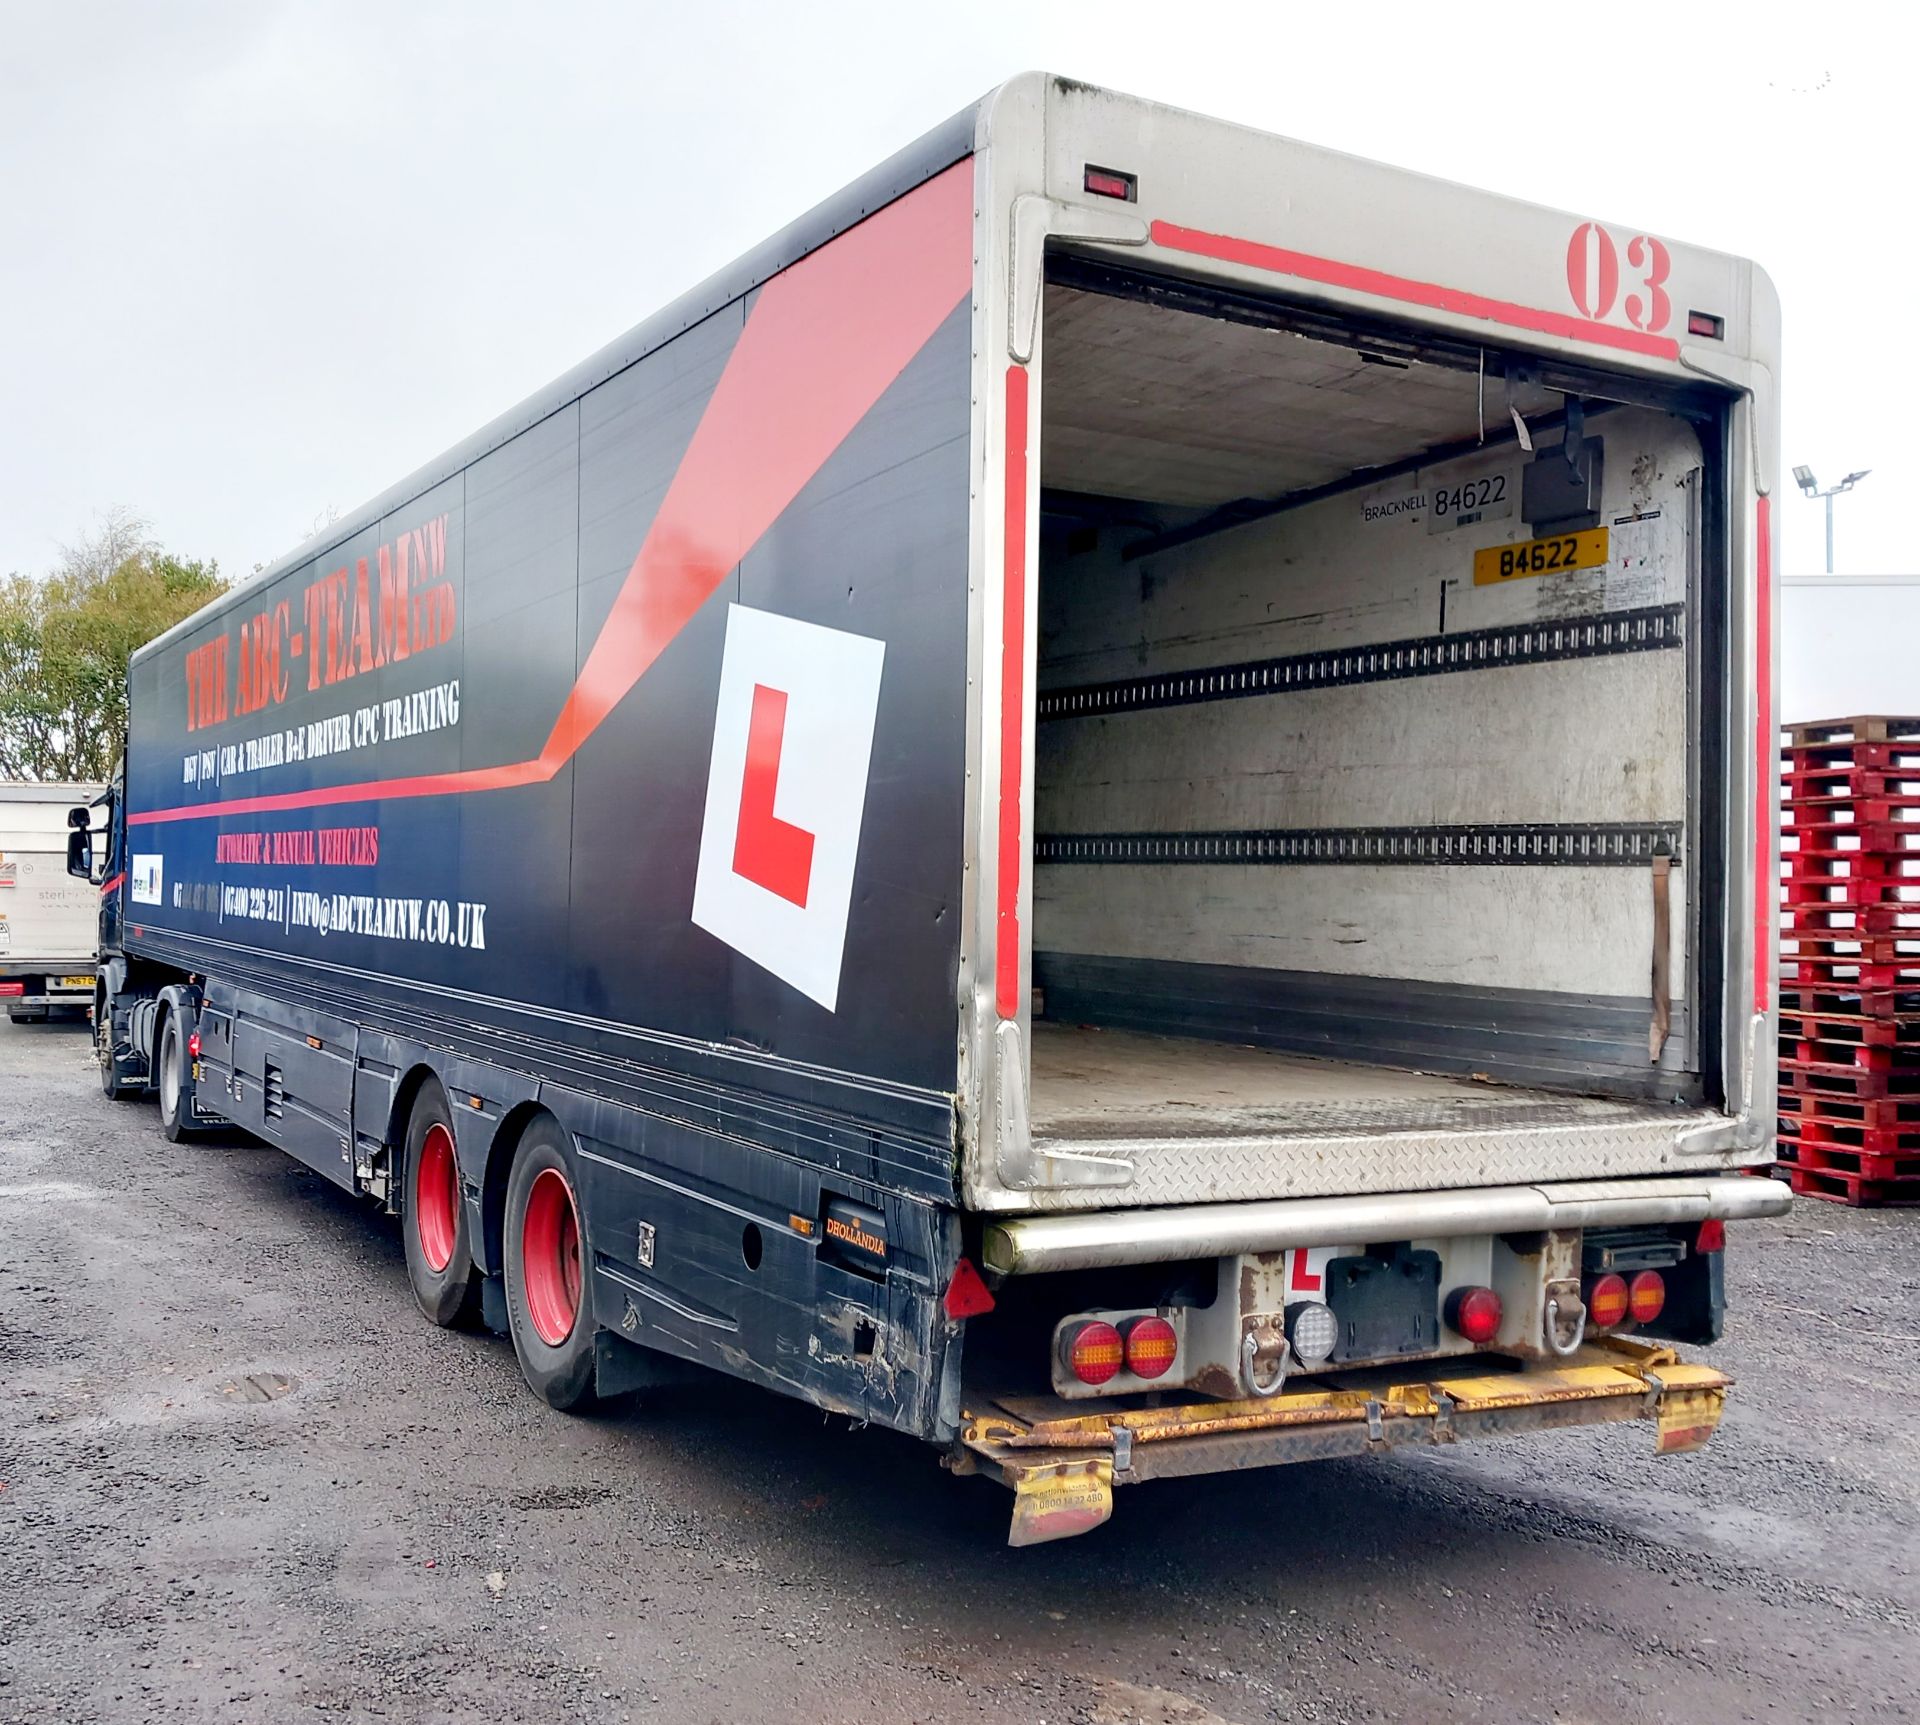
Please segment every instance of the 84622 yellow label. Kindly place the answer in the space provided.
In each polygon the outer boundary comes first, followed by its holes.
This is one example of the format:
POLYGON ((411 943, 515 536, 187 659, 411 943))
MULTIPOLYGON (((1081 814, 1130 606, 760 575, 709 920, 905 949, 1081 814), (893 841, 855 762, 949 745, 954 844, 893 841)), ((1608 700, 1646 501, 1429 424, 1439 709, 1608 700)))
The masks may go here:
POLYGON ((1604 567, 1610 560, 1609 531, 1605 526, 1579 532, 1487 548, 1474 553, 1473 578, 1475 585, 1490 585, 1533 576, 1604 567))

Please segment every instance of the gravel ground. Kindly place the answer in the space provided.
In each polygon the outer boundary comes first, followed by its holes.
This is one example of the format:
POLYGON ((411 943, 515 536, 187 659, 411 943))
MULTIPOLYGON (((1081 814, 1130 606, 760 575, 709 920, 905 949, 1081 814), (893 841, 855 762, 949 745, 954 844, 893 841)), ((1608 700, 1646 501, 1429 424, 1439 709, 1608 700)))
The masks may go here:
POLYGON ((150 1106, 101 1099, 79 1026, 0 1027, 0 1722, 407 1720, 1233 1722, 1912 1719, 1920 1677, 1920 1284, 1913 1275, 1920 1215, 1802 1203, 1790 1218, 1733 1232, 1731 1337, 1712 1356, 1742 1379, 1719 1437, 1701 1454, 1655 1461, 1649 1428, 1632 1426, 1123 1491, 1111 1525, 1082 1540, 1010 1552, 1002 1490, 942 1473, 929 1449, 717 1378, 593 1420, 552 1415, 525 1391, 505 1341, 434 1331, 412 1309, 395 1227, 275 1151, 244 1141, 168 1146, 150 1106))

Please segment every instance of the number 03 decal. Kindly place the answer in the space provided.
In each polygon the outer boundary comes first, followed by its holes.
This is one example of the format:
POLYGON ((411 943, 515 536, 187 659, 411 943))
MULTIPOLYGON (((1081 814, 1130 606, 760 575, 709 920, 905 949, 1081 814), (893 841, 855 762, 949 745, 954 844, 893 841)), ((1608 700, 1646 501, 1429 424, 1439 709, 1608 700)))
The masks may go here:
MULTIPOLYGON (((1584 317, 1604 322, 1614 310, 1620 283, 1620 251, 1610 232, 1591 220, 1574 229, 1566 254, 1567 283, 1574 303, 1584 317)), ((1632 327, 1651 333, 1660 333, 1671 319, 1672 305, 1664 290, 1672 264, 1667 248, 1656 238, 1643 234, 1633 236, 1626 245, 1626 261, 1644 291, 1627 294, 1622 309, 1632 327)))
POLYGON ((1639 294, 1628 294, 1624 308, 1629 321, 1634 327, 1656 333, 1664 329, 1671 316, 1671 303, 1662 289, 1670 274, 1670 257, 1663 244, 1652 236, 1640 235, 1629 240, 1627 255, 1629 266, 1637 270, 1644 269, 1643 283, 1648 296, 1644 306, 1639 294))

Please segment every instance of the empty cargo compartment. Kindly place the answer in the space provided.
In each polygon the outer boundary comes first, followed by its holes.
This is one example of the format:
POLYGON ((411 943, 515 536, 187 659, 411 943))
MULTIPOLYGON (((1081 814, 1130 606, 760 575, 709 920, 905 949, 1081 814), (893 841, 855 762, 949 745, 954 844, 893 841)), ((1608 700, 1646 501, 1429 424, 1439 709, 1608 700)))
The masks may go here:
POLYGON ((1656 1171, 1671 1164, 1675 1134, 1712 1105, 1718 1033, 1693 1008, 1717 976, 1697 886, 1719 840, 1697 794, 1707 732, 1695 617, 1721 484, 1716 425, 1607 377, 1554 372, 1495 349, 1449 349, 1056 257, 1044 299, 1030 1110, 1034 1140, 1131 1158, 1137 1170, 1126 1190, 1067 1194, 1062 1203, 1149 1203, 1656 1171))

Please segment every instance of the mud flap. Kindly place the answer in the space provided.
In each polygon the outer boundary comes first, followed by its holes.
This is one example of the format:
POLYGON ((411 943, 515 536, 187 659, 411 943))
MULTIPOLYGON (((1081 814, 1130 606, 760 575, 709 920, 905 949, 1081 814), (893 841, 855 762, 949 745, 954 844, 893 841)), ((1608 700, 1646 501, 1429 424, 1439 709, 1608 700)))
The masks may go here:
POLYGON ((1109 1456, 1020 1467, 1014 1477, 1015 1500, 1008 1544, 1016 1548, 1079 1535, 1104 1523, 1111 1516, 1113 1464, 1109 1456))
POLYGON ((1682 1453, 1703 1447, 1714 1434, 1723 1412, 1726 1398, 1726 1388, 1710 1386, 1676 1386, 1669 1384, 1660 1396, 1657 1412, 1656 1455, 1682 1453))

